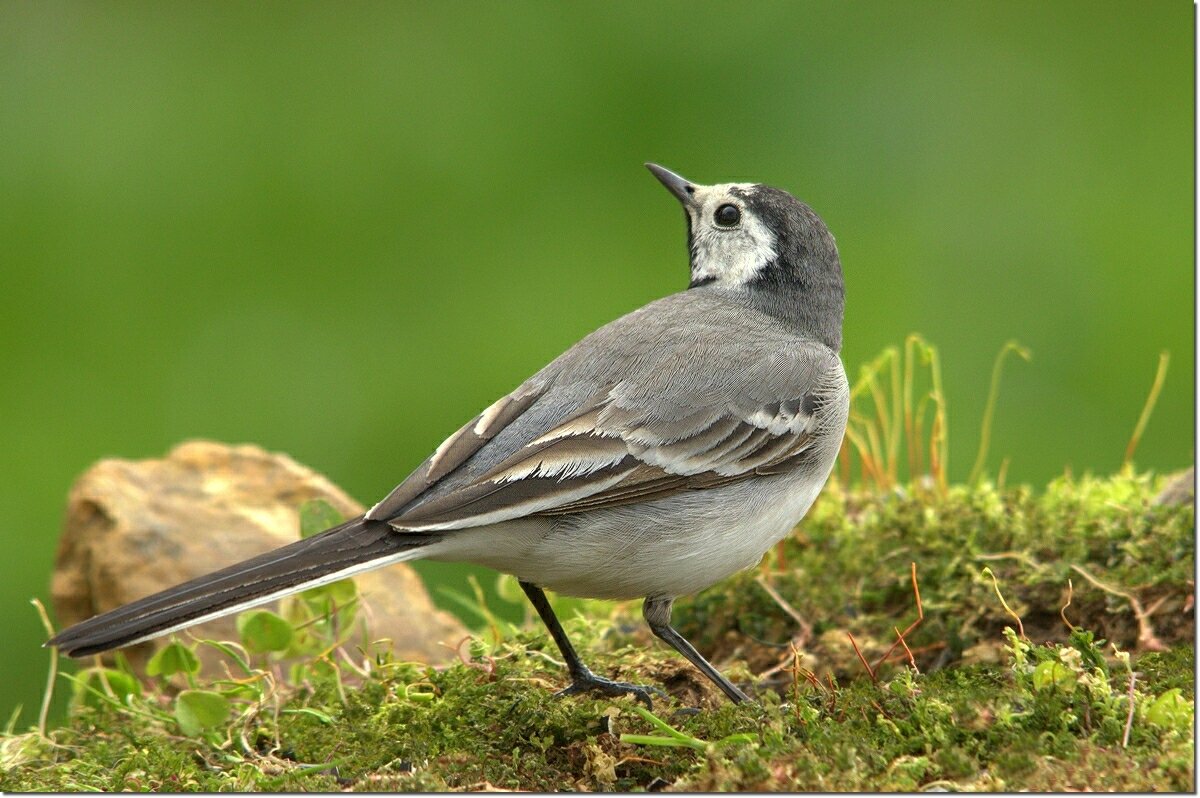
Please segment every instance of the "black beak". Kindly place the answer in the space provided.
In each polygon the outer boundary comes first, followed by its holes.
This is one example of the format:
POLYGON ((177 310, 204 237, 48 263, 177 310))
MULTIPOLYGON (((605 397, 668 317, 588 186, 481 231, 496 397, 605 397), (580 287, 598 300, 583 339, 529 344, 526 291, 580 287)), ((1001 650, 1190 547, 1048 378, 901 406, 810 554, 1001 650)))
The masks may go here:
POLYGON ((644 164, 658 180, 686 207, 692 204, 695 191, 695 187, 692 183, 681 176, 659 165, 651 163, 644 164))

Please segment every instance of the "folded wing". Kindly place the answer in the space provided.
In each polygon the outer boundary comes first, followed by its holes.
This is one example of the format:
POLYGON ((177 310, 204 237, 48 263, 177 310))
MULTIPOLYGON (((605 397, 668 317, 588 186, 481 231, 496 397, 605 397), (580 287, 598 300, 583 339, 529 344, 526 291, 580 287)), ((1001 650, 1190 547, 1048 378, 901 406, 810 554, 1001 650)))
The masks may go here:
POLYGON ((681 492, 714 488, 756 475, 784 472, 800 463, 814 438, 816 397, 811 393, 749 407, 726 403, 695 408, 673 418, 656 417, 651 410, 622 404, 616 391, 610 391, 577 414, 540 435, 471 483, 401 513, 390 521, 396 528, 411 531, 433 531, 478 526, 530 515, 558 515, 654 500, 681 492))

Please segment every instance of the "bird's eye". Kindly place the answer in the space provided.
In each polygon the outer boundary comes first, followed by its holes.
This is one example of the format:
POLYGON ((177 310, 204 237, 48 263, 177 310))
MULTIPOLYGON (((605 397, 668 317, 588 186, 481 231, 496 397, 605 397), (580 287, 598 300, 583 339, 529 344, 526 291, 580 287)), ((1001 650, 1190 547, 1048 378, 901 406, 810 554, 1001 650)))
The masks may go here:
POLYGON ((740 222, 741 213, 737 206, 730 204, 723 204, 714 212, 714 220, 717 225, 724 227, 734 227, 740 222))

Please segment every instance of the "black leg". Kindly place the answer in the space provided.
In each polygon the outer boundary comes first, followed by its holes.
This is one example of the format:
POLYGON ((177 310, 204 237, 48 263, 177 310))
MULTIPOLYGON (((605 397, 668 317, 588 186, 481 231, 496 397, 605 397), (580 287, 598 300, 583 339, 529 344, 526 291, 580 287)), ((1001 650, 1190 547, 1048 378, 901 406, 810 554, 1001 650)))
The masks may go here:
POLYGON ((691 644, 670 625, 673 599, 647 598, 643 605, 643 614, 653 633, 672 647, 690 661, 725 693, 735 704, 750 701, 749 697, 735 686, 702 657, 691 644))
POLYGON ((552 636, 566 663, 572 683, 556 695, 571 695, 583 692, 596 692, 611 696, 630 694, 652 709, 651 690, 662 695, 661 691, 629 683, 609 680, 595 675, 583 664, 554 613, 542 589, 530 583, 519 581, 520 585, 528 597, 552 636))

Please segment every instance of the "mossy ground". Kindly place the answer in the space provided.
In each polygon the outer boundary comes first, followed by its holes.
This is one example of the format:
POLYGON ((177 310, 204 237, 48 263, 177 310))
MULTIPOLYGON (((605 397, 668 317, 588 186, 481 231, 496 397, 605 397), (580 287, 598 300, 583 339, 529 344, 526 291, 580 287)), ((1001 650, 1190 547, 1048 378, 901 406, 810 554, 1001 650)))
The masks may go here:
POLYGON ((166 711, 172 694, 149 684, 141 697, 76 707, 64 726, 47 733, 7 734, 0 742, 1 790, 442 790, 446 789, 755 790, 1193 790, 1194 712, 1194 505, 1154 503, 1163 481, 1128 472, 1110 479, 1060 479, 1041 492, 957 487, 873 495, 830 488, 799 530, 755 569, 678 606, 678 626, 733 679, 751 689, 759 703, 733 707, 686 663, 642 631, 635 607, 589 603, 565 625, 595 671, 665 688, 649 718, 626 699, 555 698, 551 692, 565 683, 557 652, 538 628, 485 630, 452 666, 437 668, 354 654, 337 675, 319 668, 290 684, 277 671, 254 698, 236 698, 229 719, 208 732, 186 736, 166 711), (866 660, 874 664, 917 615, 909 563, 915 563, 925 618, 896 650, 869 673, 850 641, 850 632, 866 660))

